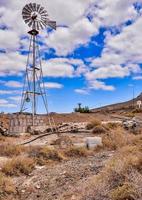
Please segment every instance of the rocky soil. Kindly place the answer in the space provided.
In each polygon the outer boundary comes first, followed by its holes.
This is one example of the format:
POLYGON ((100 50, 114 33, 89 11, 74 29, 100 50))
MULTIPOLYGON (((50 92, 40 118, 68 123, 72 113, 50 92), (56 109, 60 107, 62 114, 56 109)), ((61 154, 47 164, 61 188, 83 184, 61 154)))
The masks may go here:
POLYGON ((37 167, 29 177, 23 177, 15 178, 15 180, 18 190, 19 195, 18 195, 17 199, 22 200, 39 200, 37 199, 44 200, 76 200, 76 196, 71 194, 75 188, 83 186, 88 179, 94 175, 98 174, 107 161, 114 155, 114 152, 110 151, 106 152, 96 153, 92 156, 81 158, 75 158, 55 164, 49 164, 48 166, 44 167, 37 167))

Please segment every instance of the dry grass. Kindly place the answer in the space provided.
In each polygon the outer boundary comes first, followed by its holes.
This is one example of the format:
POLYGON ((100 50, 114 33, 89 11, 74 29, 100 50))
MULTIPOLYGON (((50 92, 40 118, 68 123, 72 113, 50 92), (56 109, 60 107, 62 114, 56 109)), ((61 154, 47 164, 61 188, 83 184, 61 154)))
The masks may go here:
POLYGON ((0 156, 11 156, 9 157, 13 156, 17 156, 21 154, 21 153, 25 151, 25 148, 22 146, 15 145, 5 144, 1 144, 0 147, 0 156))
POLYGON ((98 125, 94 127, 92 131, 93 134, 103 134, 107 133, 107 129, 102 125, 98 125))
POLYGON ((91 130, 92 129, 96 126, 100 126, 101 125, 101 121, 97 120, 93 120, 89 122, 86 127, 87 130, 91 130))
POLYGON ((131 183, 125 183, 121 186, 118 186, 116 189, 112 190, 110 194, 110 198, 113 200, 126 200, 126 199, 130 200, 134 200, 138 198, 138 196, 137 191, 131 183))
POLYGON ((13 158, 5 163, 2 168, 2 172, 7 175, 12 176, 18 176, 22 174, 29 175, 31 173, 35 166, 35 163, 33 159, 32 158, 24 157, 17 157, 13 158))
POLYGON ((36 162, 37 164, 42 165, 46 164, 52 161, 61 161, 65 159, 64 155, 59 151, 58 151, 55 149, 50 147, 44 146, 46 147, 38 147, 32 148, 29 152, 29 156, 33 158, 36 162))
POLYGON ((122 124, 111 122, 110 122, 106 124, 107 128, 110 129, 116 129, 120 127, 121 125, 122 124))
POLYGON ((6 198, 8 194, 9 195, 14 194, 16 193, 16 189, 11 179, 11 178, 5 176, 4 174, 0 173, 0 199, 8 199, 6 198))
POLYGON ((81 188, 80 194, 82 194, 80 198, 78 199, 83 200, 89 199, 102 200, 137 200, 142 198, 142 186, 141 188, 142 182, 142 152, 140 147, 134 146, 126 146, 119 150, 115 157, 110 160, 106 165, 102 171, 102 172, 92 178, 91 179, 84 188, 81 188))
POLYGON ((86 156, 90 155, 91 151, 88 150, 84 147, 72 147, 70 148, 65 151, 64 152, 67 157, 88 157, 86 156))
POLYGON ((104 149, 112 150, 116 150, 125 146, 130 145, 138 145, 142 144, 142 134, 140 135, 136 135, 130 134, 123 129, 122 127, 119 127, 115 130, 109 131, 107 134, 103 135, 103 143, 104 149))

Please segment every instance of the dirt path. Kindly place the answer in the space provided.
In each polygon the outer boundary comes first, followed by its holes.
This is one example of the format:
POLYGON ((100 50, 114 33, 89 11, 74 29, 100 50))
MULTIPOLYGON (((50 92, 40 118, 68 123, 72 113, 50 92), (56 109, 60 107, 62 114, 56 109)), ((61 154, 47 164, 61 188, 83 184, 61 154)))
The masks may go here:
POLYGON ((81 184, 82 184, 93 175, 95 175, 100 172, 100 171, 105 164, 105 163, 109 158, 113 156, 114 152, 102 152, 86 158, 79 158, 73 159, 56 164, 48 166, 43 168, 37 169, 27 178, 27 177, 20 178, 15 182, 19 183, 17 184, 17 188, 19 188, 19 195, 18 199, 21 200, 57 200, 74 199, 73 197, 69 197, 68 194, 70 191, 74 190, 74 188, 81 184))

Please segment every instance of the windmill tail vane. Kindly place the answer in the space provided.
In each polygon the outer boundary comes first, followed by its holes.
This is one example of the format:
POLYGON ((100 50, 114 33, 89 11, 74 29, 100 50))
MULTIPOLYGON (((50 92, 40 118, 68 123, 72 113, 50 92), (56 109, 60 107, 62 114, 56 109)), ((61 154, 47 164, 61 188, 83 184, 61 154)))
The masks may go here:
MULTIPOLYGON (((56 30, 56 22, 52 20, 50 20, 47 12, 40 4, 32 3, 31 3, 26 5, 25 6, 22 11, 23 21, 32 29, 28 32, 30 35, 30 41, 29 50, 26 67, 24 84, 23 89, 21 101, 21 105, 20 112, 23 113, 24 111, 28 111, 32 113, 33 117, 33 121, 32 124, 34 127, 34 120, 36 113, 37 115, 38 110, 41 110, 41 101, 40 103, 40 107, 39 109, 38 100, 40 96, 45 108, 46 113, 48 114, 48 105, 46 91, 44 86, 43 75, 42 65, 39 47, 39 43, 37 35, 39 34, 39 30, 41 30, 48 27, 53 29, 56 30)), ((49 119, 49 123, 51 124, 52 119, 49 119)))

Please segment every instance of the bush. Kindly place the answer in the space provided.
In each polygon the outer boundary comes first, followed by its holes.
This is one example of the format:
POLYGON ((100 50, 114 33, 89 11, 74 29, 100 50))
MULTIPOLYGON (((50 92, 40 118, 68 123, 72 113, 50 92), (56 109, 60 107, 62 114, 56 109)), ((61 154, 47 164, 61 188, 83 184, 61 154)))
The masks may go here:
POLYGON ((29 175, 31 173, 35 166, 35 163, 33 159, 25 157, 26 158, 22 157, 14 157, 16 158, 12 158, 12 160, 8 161, 4 164, 2 168, 2 172, 6 174, 6 175, 13 176, 19 176, 21 174, 29 175))
POLYGON ((101 125, 101 121, 97 120, 93 120, 89 122, 86 127, 87 130, 91 130, 92 129, 96 126, 101 125))
POLYGON ((120 126, 119 128, 114 131, 114 130, 109 131, 108 133, 102 136, 103 144, 104 148, 111 150, 116 150, 125 146, 130 145, 134 145, 141 146, 142 142, 142 135, 135 135, 126 133, 120 126))
POLYGON ((85 187, 79 191, 78 192, 82 195, 80 199, 94 199, 94 197, 98 200, 106 198, 104 199, 119 200, 134 200, 141 199, 142 195, 142 191, 141 187, 142 183, 142 158, 141 147, 133 146, 126 146, 128 147, 124 147, 120 150, 118 152, 112 159, 107 162, 106 163, 103 169, 98 175, 94 176, 90 179, 85 187))
POLYGON ((11 178, 4 176, 4 174, 0 173, 0 199, 5 198, 6 200, 5 196, 12 194, 15 194, 16 193, 16 189, 11 179, 11 178))
POLYGON ((16 145, 11 145, 9 144, 5 145, 7 144, 4 144, 0 145, 0 155, 3 156, 11 156, 9 157, 13 156, 17 156, 21 154, 25 149, 24 147, 16 145))
POLYGON ((116 129, 121 126, 120 125, 119 123, 109 122, 109 124, 108 122, 106 126, 110 129, 116 129))
POLYGON ((66 156, 71 157, 85 157, 89 155, 89 151, 84 147, 72 147, 68 149, 64 152, 66 156))
POLYGON ((128 199, 133 200, 137 200, 138 196, 137 191, 132 184, 128 183, 124 183, 123 185, 118 187, 111 191, 110 196, 112 200, 125 200, 127 199, 130 200, 128 199))
POLYGON ((101 125, 97 125, 97 126, 93 128, 92 133, 95 134, 103 134, 107 133, 107 132, 106 128, 101 125))
POLYGON ((38 147, 39 148, 31 148, 33 149, 29 152, 29 156, 32 157, 33 157, 37 164, 42 165, 46 164, 51 161, 63 161, 61 160, 65 159, 62 153, 58 151, 53 148, 50 148, 46 146, 42 148, 38 147))
POLYGON ((86 106, 82 108, 81 107, 77 108, 74 109, 75 112, 86 113, 90 113, 89 107, 86 106))

